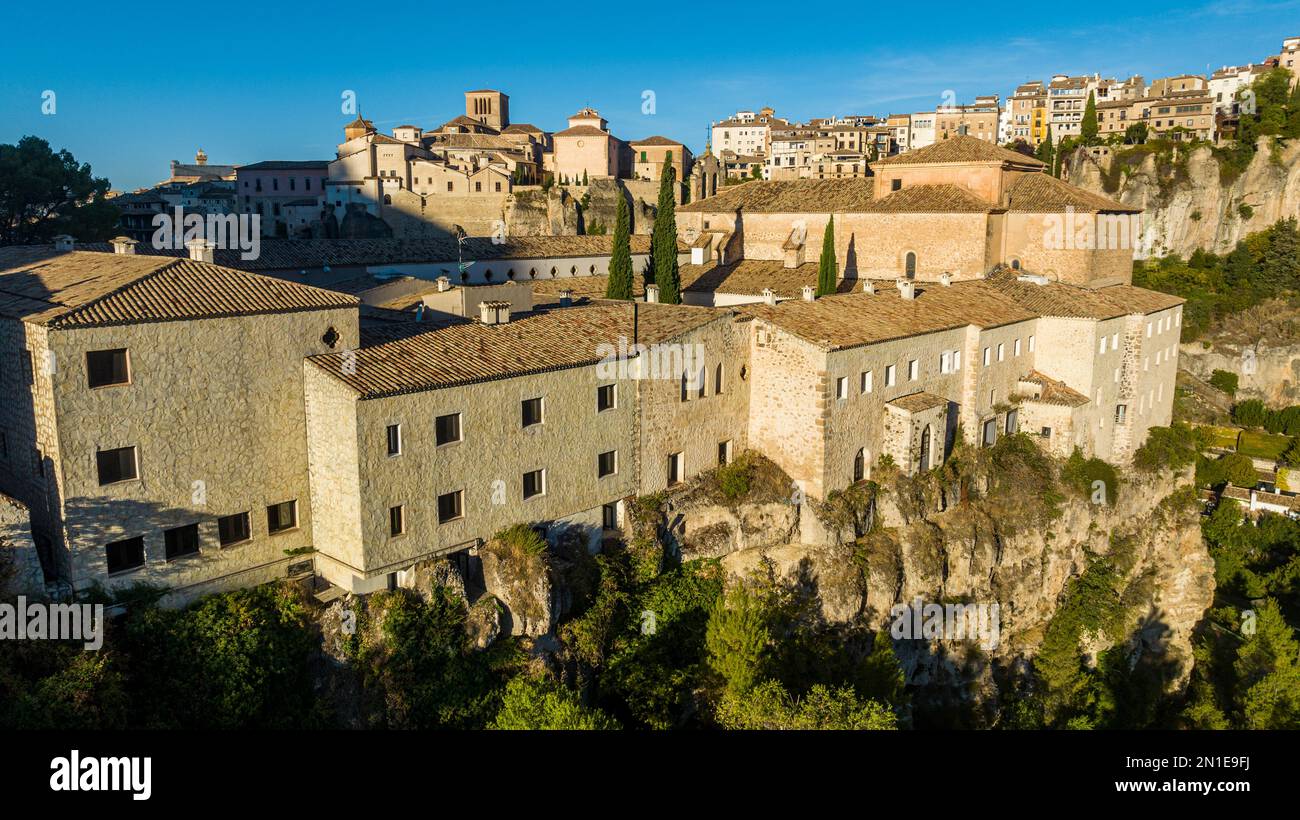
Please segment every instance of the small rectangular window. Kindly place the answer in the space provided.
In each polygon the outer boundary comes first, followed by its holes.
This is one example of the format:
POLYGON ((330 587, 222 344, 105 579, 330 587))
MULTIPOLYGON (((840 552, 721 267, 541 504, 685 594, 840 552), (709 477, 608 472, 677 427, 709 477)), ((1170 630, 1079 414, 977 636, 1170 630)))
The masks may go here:
POLYGON ((990 365, 991 359, 991 352, 990 348, 986 347, 983 350, 983 365, 986 367, 990 365))
POLYGON ((997 349, 997 359, 999 362, 1004 361, 1004 344, 998 342, 997 349))
POLYGON ((731 462, 731 452, 732 442, 729 440, 718 443, 718 463, 720 467, 731 462))
POLYGON ((463 516, 462 499, 463 491, 458 490, 438 496, 438 519, 440 524, 459 519, 463 516))
POLYGON ((1114 351, 1118 349, 1118 333, 1111 335, 1111 350, 1114 351))
POLYGON ((290 530, 297 526, 296 507, 296 500, 291 500, 267 507, 268 533, 273 534, 290 530))
POLYGON ((400 424, 387 425, 386 435, 387 441, 387 452, 388 456, 396 456, 401 454, 402 445, 400 424))
POLYGON ((682 461, 683 455, 681 452, 668 455, 667 483, 670 487, 681 482, 682 478, 682 461))
POLYGON ((196 523, 164 531, 165 555, 167 561, 182 557, 199 553, 199 544, 198 525, 196 523))
POLYGON ((128 350, 123 348, 110 350, 96 351, 88 351, 86 355, 87 361, 88 383, 90 388, 124 384, 129 383, 129 371, 128 350))
POLYGON ((836 380, 836 398, 842 400, 847 399, 848 395, 847 377, 838 377, 836 380))
POLYGON ((860 389, 862 394, 871 393, 873 389, 873 371, 866 371, 861 374, 861 384, 860 389))
POLYGON ((1013 356, 1018 358, 1021 354, 1021 340, 1018 338, 1014 340, 1013 349, 1013 356))
POLYGON ((895 385, 896 380, 895 369, 895 365, 887 365, 885 369, 885 383, 887 387, 895 385))
POLYGON ((138 478, 138 466, 135 447, 125 447, 96 452, 98 479, 101 486, 123 481, 132 480, 138 478))
POLYGON ((612 384, 604 385, 598 387, 597 396, 597 411, 600 412, 616 408, 616 385, 612 384))
POLYGON ((1029 352, 1034 352, 1035 348, 1035 336, 1031 334, 1028 338, 1028 342, 1027 347, 1029 352))
POLYGON ((522 485, 522 491, 524 500, 545 494, 545 470, 535 470, 523 474, 522 485))
POLYGON ((598 454, 598 477, 603 478, 617 473, 617 451, 613 450, 598 454))
POLYGON ((909 381, 916 381, 919 377, 919 360, 910 360, 908 364, 908 375, 909 381))
POLYGON ((250 540, 251 536, 250 516, 247 511, 218 518, 218 534, 219 544, 224 547, 250 540))
POLYGON ((144 546, 143 537, 136 537, 107 544, 105 548, 108 574, 123 572, 144 566, 144 546))
POLYGON ((522 427, 526 428, 543 422, 543 400, 540 398, 535 398, 522 401, 521 405, 522 409, 522 427))
POLYGON ((435 419, 436 444, 440 445, 458 442, 461 438, 461 432, 460 413, 440 416, 435 419))
POLYGON ((405 530, 404 505, 390 506, 390 537, 395 537, 404 534, 405 530))

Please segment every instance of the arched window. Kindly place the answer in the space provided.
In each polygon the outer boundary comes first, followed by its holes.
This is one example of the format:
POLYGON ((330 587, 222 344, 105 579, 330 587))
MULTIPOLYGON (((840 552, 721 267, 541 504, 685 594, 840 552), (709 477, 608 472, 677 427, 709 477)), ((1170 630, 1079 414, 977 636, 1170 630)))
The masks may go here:
POLYGON ((529 275, 530 279, 535 279, 536 277, 536 269, 534 268, 530 268, 529 275))
POLYGON ((589 270, 591 275, 595 275, 596 269, 595 264, 591 265, 589 270))
POLYGON ((720 363, 715 367, 714 390, 714 395, 720 395, 723 393, 724 377, 724 367, 722 363, 720 363))
POLYGON ((571 275, 576 275, 576 265, 572 266, 570 271, 571 275))
POLYGON ((930 468, 931 429, 928 424, 922 432, 920 444, 920 460, 919 469, 922 473, 930 468))
POLYGON ((507 271, 507 279, 513 281, 515 277, 515 273, 512 268, 507 271))
POLYGON ((861 448, 856 453, 853 464, 853 482, 859 482, 865 479, 865 449, 861 448))
POLYGON ((915 253, 909 251, 905 258, 905 274, 908 279, 912 279, 915 277, 917 266, 917 258, 915 253))
POLYGON ((552 278, 555 278, 557 274, 557 268, 553 266, 551 269, 551 274, 552 278))
POLYGON ((492 282, 493 274, 490 268, 485 270, 484 277, 486 282, 492 282))
POLYGON ((464 282, 468 282, 469 278, 469 273, 466 271, 461 273, 461 280, 464 284, 464 282))
POLYGON ((385 205, 392 205, 391 195, 385 194, 383 200, 385 205))
POLYGON ((1011 262, 1011 268, 1014 270, 1020 270, 1021 265, 1020 260, 1014 258, 1011 262))
POLYGON ((706 369, 702 366, 698 373, 698 397, 702 398, 706 397, 706 388, 707 384, 706 369))

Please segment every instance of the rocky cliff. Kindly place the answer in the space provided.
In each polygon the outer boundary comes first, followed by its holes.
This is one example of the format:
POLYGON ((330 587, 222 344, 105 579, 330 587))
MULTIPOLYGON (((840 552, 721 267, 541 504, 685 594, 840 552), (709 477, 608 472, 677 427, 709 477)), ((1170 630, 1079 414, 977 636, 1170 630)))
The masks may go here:
POLYGON ((1240 173, 1225 172, 1211 147, 1203 145, 1190 149, 1178 146, 1163 151, 1151 146, 1094 148, 1077 150, 1066 163, 1063 174, 1070 182, 1091 191, 1143 209, 1144 242, 1138 258, 1176 253, 1185 257, 1198 249, 1224 254, 1249 233, 1265 229, 1280 219, 1300 215, 1300 142, 1274 144, 1270 138, 1261 138, 1251 163, 1240 173))

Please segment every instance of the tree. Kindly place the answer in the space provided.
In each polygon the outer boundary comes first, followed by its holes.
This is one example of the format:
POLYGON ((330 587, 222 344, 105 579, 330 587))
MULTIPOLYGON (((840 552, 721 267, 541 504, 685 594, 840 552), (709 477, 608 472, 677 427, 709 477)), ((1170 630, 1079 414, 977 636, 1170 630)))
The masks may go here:
POLYGON ((1083 145, 1093 145, 1097 143, 1099 129, 1095 97, 1095 93, 1090 91, 1087 100, 1080 128, 1081 141, 1083 145))
POLYGON ((821 684, 814 685, 803 699, 795 699, 778 681, 768 680, 742 694, 728 693, 719 705, 717 718, 720 724, 726 729, 755 730, 886 730, 896 728, 896 718, 889 708, 874 700, 860 699, 850 686, 831 688, 821 684))
POLYGON ((79 164, 67 149, 55 153, 46 141, 34 136, 25 136, 15 144, 0 144, 0 245, 47 243, 57 234, 67 233, 82 241, 103 241, 110 237, 121 212, 104 198, 110 185, 106 178, 95 177, 89 164, 79 164))
POLYGON ((1054 160, 1055 148, 1052 136, 1050 124, 1046 130, 1046 134, 1035 150, 1035 156, 1049 169, 1054 168, 1054 160))
POLYGON ((1217 369, 1212 372, 1209 382, 1210 385, 1230 396, 1234 395, 1239 385, 1239 378, 1237 373, 1217 369))
POLYGON ((1252 729, 1300 729, 1300 647, 1291 628, 1284 619, 1275 601, 1269 599, 1258 609, 1255 631, 1238 650, 1234 671, 1237 677, 1237 699, 1241 706, 1242 720, 1245 727, 1252 729))
POLYGON ((606 298, 628 300, 632 298, 632 279, 633 271, 630 250, 630 219, 627 198, 620 188, 618 195, 612 252, 606 294, 606 298))
POLYGON ((584 186, 588 186, 589 182, 587 169, 583 169, 582 183, 580 183, 584 186))
POLYGON ((833 214, 828 219, 824 233, 821 253, 819 262, 818 279, 816 294, 819 297, 836 293, 838 280, 838 268, 835 253, 835 244, 833 214))
POLYGON ((1259 480, 1251 457, 1238 453, 1230 453, 1221 459, 1223 474, 1224 478, 1233 485, 1241 488, 1250 489, 1255 487, 1259 480))
POLYGON ((728 693, 741 696, 759 681, 766 661, 766 655, 771 636, 769 629, 767 608, 761 598, 742 583, 716 601, 710 614, 705 641, 710 666, 725 682, 728 693))
POLYGON ((560 684, 534 678, 522 674, 509 680, 503 695, 501 708, 488 728, 503 730, 612 730, 620 728, 618 722, 599 709, 582 705, 576 693, 560 684))
POLYGON ((659 289, 659 301, 668 304, 680 304, 680 280, 677 255, 677 234, 675 222, 675 167, 667 162, 662 170, 658 204, 652 231, 652 248, 654 280, 659 289))
POLYGON ((1125 129, 1124 142, 1131 145, 1144 144, 1147 140, 1149 136, 1149 126, 1144 122, 1137 122, 1131 124, 1125 129))

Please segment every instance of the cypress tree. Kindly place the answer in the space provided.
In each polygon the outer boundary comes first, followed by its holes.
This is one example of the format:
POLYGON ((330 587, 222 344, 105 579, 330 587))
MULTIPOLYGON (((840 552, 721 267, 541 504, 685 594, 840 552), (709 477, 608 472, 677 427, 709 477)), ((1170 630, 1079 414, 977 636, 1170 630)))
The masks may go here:
POLYGON ((1049 169, 1053 167, 1054 163, 1054 147, 1050 125, 1048 125, 1044 139, 1040 142, 1035 151, 1036 158, 1043 162, 1049 169))
POLYGON ((834 246, 834 237, 833 214, 828 220, 824 233, 823 242, 819 263, 816 296, 820 297, 835 293, 837 288, 838 272, 834 246))
POLYGON ((630 252, 630 224, 629 210, 626 197, 620 189, 617 204, 612 253, 606 294, 606 298, 628 300, 632 299, 632 262, 630 252))
POLYGON ((1094 92, 1089 92, 1080 129, 1083 145, 1092 145, 1096 143, 1099 131, 1097 113, 1094 92))
POLYGON ((661 175, 661 183, 652 236, 652 250, 654 266, 654 280, 659 289, 659 301, 668 304, 680 304, 680 281, 677 257, 677 234, 675 222, 675 199, 674 195, 675 169, 671 164, 666 164, 661 175))

